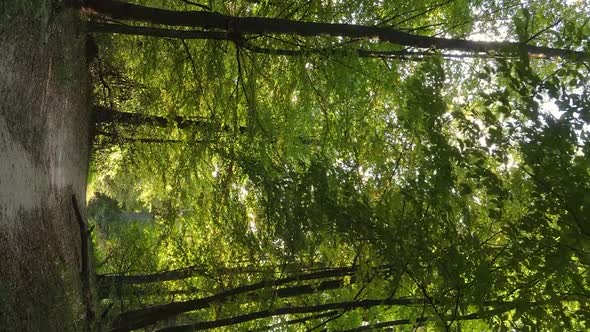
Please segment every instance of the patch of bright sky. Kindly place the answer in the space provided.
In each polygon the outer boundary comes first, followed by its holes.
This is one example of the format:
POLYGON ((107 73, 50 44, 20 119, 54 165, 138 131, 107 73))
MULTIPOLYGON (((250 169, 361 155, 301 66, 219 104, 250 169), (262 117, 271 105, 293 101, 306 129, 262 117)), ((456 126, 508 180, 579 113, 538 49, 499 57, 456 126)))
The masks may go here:
MULTIPOLYGON (((509 24, 499 26, 494 29, 487 29, 481 24, 477 24, 474 28, 476 32, 469 35, 467 39, 477 41, 497 42, 498 41, 510 41, 509 30, 509 24)), ((544 94, 541 104, 541 113, 549 114, 556 119, 560 119, 564 112, 560 110, 555 100, 544 94)), ((569 6, 581 6, 589 3, 585 0, 584 0, 565 0, 565 4, 569 6)), ((466 102, 464 96, 455 96, 452 101, 460 103, 466 102)), ((483 146, 488 147, 484 134, 479 138, 479 143, 483 146)), ((481 14, 482 10, 474 7, 474 14, 476 15, 481 14)), ((587 131, 590 130, 590 125, 585 125, 583 130, 587 131)), ((483 123, 478 123, 478 126, 482 129, 483 123)))
POLYGON ((568 5, 587 5, 588 3, 587 1, 581 0, 567 0, 564 2, 568 5))
MULTIPOLYGON (((543 95, 543 100, 541 106, 541 112, 546 114, 550 114, 554 119, 560 119, 565 112, 560 110, 555 100, 546 95, 543 95)), ((590 124, 584 124, 581 130, 576 128, 574 131, 576 135, 578 140, 578 144, 582 145, 584 144, 582 136, 584 131, 586 133, 590 132, 590 124)), ((571 92, 578 94, 582 94, 583 92, 581 88, 576 88, 571 92)), ((578 117, 574 113, 574 117, 578 117)))
POLYGON ((501 26, 495 31, 482 31, 482 29, 475 29, 481 31, 471 34, 468 39, 475 41, 496 41, 494 42, 504 41, 508 40, 508 32, 509 30, 507 26, 501 26))
POLYGON ((554 100, 553 100, 547 96, 544 96, 543 101, 541 105, 541 112, 544 113, 549 114, 555 118, 555 119, 559 119, 564 113, 563 111, 560 111, 557 105, 554 100))
POLYGON ((253 233, 257 233, 258 229, 257 228, 256 221, 256 217, 254 213, 255 212, 250 211, 247 213, 249 221, 248 226, 249 230, 253 233))

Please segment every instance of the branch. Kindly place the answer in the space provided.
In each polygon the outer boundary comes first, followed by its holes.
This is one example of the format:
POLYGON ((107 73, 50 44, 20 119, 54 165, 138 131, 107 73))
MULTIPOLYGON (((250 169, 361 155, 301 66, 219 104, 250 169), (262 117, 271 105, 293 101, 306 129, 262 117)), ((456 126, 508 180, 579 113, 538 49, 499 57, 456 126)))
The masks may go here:
POLYGON ((553 23, 542 29, 538 32, 536 33, 527 40, 527 42, 529 42, 535 39, 542 34, 547 31, 559 24, 562 20, 562 18, 560 18, 553 23))

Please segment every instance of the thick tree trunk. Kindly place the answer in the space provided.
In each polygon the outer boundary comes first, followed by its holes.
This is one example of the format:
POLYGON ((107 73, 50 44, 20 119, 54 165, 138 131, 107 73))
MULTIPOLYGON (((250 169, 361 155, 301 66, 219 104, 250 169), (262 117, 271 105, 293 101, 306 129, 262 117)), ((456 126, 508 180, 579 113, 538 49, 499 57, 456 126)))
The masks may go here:
POLYGON ((515 42, 487 42, 433 37, 416 35, 386 27, 369 26, 350 24, 305 22, 283 19, 259 17, 235 17, 207 11, 176 11, 149 7, 117 1, 100 1, 98 5, 94 5, 94 10, 115 19, 135 21, 172 26, 180 26, 222 30, 235 36, 254 34, 262 35, 267 34, 284 34, 302 36, 331 36, 366 39, 375 39, 399 45, 425 49, 452 50, 473 53, 485 53, 489 52, 504 53, 512 53, 525 52, 533 56, 570 58, 577 59, 588 59, 588 54, 576 51, 529 45, 515 42))

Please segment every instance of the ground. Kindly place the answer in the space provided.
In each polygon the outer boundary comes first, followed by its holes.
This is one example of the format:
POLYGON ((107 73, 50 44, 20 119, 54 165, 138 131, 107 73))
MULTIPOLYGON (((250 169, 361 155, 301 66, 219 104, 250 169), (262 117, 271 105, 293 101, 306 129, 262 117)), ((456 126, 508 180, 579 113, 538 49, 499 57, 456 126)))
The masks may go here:
POLYGON ((0 331, 78 331, 84 328, 85 311, 81 295, 80 266, 81 259, 80 232, 71 201, 73 193, 84 206, 90 142, 90 119, 88 69, 84 55, 84 40, 83 25, 77 12, 60 8, 59 0, 11 0, 0 4, 0 331))

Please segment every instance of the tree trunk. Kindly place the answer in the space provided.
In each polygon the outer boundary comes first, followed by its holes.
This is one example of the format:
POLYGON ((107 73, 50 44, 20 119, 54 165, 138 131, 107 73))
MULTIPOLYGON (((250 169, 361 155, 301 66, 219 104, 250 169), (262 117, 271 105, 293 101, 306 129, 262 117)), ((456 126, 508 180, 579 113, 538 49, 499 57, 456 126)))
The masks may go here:
MULTIPOLYGON (((290 314, 295 314, 314 313, 335 310, 352 310, 358 308, 368 308, 385 305, 388 306, 405 306, 418 304, 422 304, 424 300, 406 299, 374 299, 369 300, 349 301, 316 305, 275 308, 217 320, 200 322, 192 324, 165 328, 158 331, 172 332, 191 331, 207 329, 233 325, 242 323, 253 320, 275 316, 290 314)), ((123 330, 114 329, 110 332, 119 331, 127 331, 123 330)))
POLYGON ((123 136, 117 133, 111 133, 104 131, 100 130, 96 130, 95 133, 96 136, 100 135, 106 137, 110 138, 113 142, 118 143, 145 143, 150 144, 154 143, 161 144, 173 144, 184 143, 184 141, 180 140, 171 139, 153 138, 131 137, 123 136))
MULTIPOLYGON (((429 321, 436 320, 440 320, 440 318, 419 317, 414 320, 408 319, 402 319, 390 321, 387 321, 370 325, 366 325, 357 327, 352 329, 338 331, 341 332, 371 331, 380 330, 389 327, 412 324, 416 323, 420 325, 429 321)), ((476 320, 490 318, 494 316, 499 314, 504 313, 513 309, 512 307, 498 309, 478 312, 465 315, 458 316, 454 317, 449 317, 445 319, 445 322, 461 321, 476 320)))
MULTIPOLYGON (((220 129, 226 131, 230 129, 226 127, 220 128, 216 125, 206 121, 192 119, 180 116, 167 117, 134 113, 124 112, 101 106, 94 106, 94 113, 96 123, 114 123, 132 126, 139 126, 143 125, 148 126, 164 128, 170 128, 175 127, 181 129, 193 128, 204 129, 208 129, 216 131, 220 129)), ((239 131, 245 131, 246 127, 239 127, 239 131)))
MULTIPOLYGON (((357 267, 344 267, 342 268, 336 268, 323 271, 302 274, 274 280, 265 280, 254 284, 237 287, 208 297, 192 300, 161 305, 125 312, 114 319, 112 326, 112 332, 116 332, 129 331, 134 329, 141 328, 184 312, 206 308, 216 302, 228 301, 240 295, 270 287, 275 287, 297 281, 312 280, 350 276, 355 273, 357 267)), ((293 290, 286 289, 282 290, 284 297, 291 296, 297 292, 293 290)), ((297 290, 302 293, 310 289, 308 285, 294 287, 301 287, 297 290)), ((334 284, 325 284, 324 287, 335 287, 334 284)))
MULTIPOLYGON (((258 319, 290 314, 312 313, 333 310, 352 310, 361 308, 366 309, 378 306, 406 306, 419 304, 423 303, 424 299, 405 299, 384 299, 382 300, 372 299, 324 304, 316 305, 292 307, 286 307, 264 310, 238 316, 211 321, 200 322, 192 324, 169 327, 158 330, 158 332, 188 332, 234 325, 258 319)), ((514 305, 497 309, 480 312, 462 316, 448 317, 448 321, 465 320, 472 320, 485 318, 514 309, 514 305)), ((380 328, 401 325, 411 324, 414 320, 406 319, 391 321, 373 325, 372 328, 380 328)), ((434 319, 441 319, 439 318, 424 318, 419 318, 418 322, 423 322, 434 319)))
POLYGON ((460 39, 451 39, 416 35, 386 27, 368 26, 351 24, 303 22, 285 19, 258 17, 235 17, 207 11, 178 11, 148 7, 124 2, 110 1, 100 1, 92 8, 98 12, 114 19, 135 21, 172 26, 180 26, 222 30, 238 38, 244 35, 253 34, 261 35, 268 34, 285 34, 309 37, 314 36, 327 36, 369 39, 375 39, 399 45, 425 49, 452 50, 471 53, 485 53, 489 52, 504 53, 512 53, 525 52, 532 56, 551 57, 559 57, 577 59, 588 59, 588 54, 571 50, 529 45, 517 42, 492 42, 472 41, 460 39))
MULTIPOLYGON (((316 54, 326 56, 343 56, 354 55, 363 58, 399 59, 415 61, 420 61, 425 57, 437 54, 431 51, 389 50, 351 49, 333 47, 331 48, 310 48, 290 49, 259 47, 248 42, 236 35, 225 32, 179 30, 138 26, 130 26, 118 24, 89 22, 87 25, 87 29, 92 32, 99 33, 109 33, 141 36, 171 38, 187 40, 188 39, 206 39, 231 41, 253 53, 272 55, 291 56, 299 56, 312 55, 316 54)), ((465 53, 461 54, 443 53, 442 57, 459 59, 466 58, 483 58, 506 57, 506 55, 496 55, 481 53, 465 53)))
MULTIPOLYGON (((178 116, 167 117, 134 113, 124 112, 101 106, 95 106, 94 111, 95 121, 98 123, 112 123, 130 126, 147 126, 163 128, 171 128, 188 129, 193 128, 201 130, 209 130, 213 132, 220 131, 228 131, 231 129, 227 126, 222 126, 206 121, 191 119, 186 117, 178 116)), ((241 133, 245 133, 248 128, 241 126, 237 130, 241 133)))
POLYGON ((214 269, 194 266, 148 274, 124 275, 126 274, 113 274, 97 275, 97 281, 106 284, 114 285, 117 284, 142 284, 167 281, 180 280, 196 276, 209 276, 209 272, 215 276, 224 275, 251 274, 260 274, 282 272, 294 273, 299 272, 315 273, 329 271, 335 271, 343 267, 327 267, 315 268, 306 271, 298 264, 287 264, 285 265, 279 265, 263 267, 248 266, 240 267, 222 267, 214 269))
POLYGON ((89 231, 86 223, 83 218, 75 195, 71 195, 71 200, 73 205, 76 218, 80 229, 81 249, 81 269, 80 273, 82 284, 82 292, 83 300, 86 310, 86 321, 87 325, 86 327, 87 331, 92 331, 95 319, 94 302, 92 298, 90 275, 90 266, 89 231))
MULTIPOLYGON (((202 276, 207 274, 210 270, 206 268, 189 267, 180 269, 159 272, 151 274, 135 275, 112 274, 108 275, 97 275, 98 282, 106 285, 129 284, 142 284, 176 280, 180 280, 196 276, 202 276)), ((218 269, 214 271, 215 273, 226 274, 249 273, 254 273, 261 272, 261 270, 257 270, 242 268, 225 268, 223 269, 218 269)))

